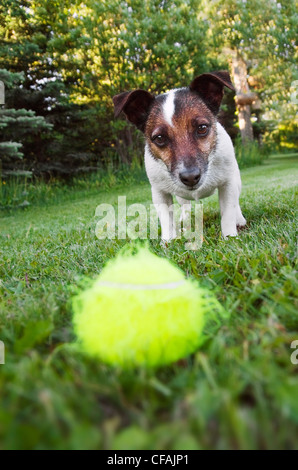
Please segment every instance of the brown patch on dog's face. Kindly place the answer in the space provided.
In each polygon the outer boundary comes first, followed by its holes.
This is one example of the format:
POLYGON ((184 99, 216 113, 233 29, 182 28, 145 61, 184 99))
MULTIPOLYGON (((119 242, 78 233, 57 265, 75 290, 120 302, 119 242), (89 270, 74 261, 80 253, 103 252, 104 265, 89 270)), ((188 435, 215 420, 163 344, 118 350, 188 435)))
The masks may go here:
POLYGON ((148 117, 145 129, 146 138, 152 154, 155 158, 163 161, 166 165, 174 180, 177 180, 181 184, 181 172, 196 171, 200 172, 200 181, 202 182, 207 169, 209 156, 216 145, 216 117, 208 107, 198 95, 198 94, 187 89, 180 89, 174 91, 174 98, 171 117, 166 111, 168 95, 161 95, 156 98, 148 117))

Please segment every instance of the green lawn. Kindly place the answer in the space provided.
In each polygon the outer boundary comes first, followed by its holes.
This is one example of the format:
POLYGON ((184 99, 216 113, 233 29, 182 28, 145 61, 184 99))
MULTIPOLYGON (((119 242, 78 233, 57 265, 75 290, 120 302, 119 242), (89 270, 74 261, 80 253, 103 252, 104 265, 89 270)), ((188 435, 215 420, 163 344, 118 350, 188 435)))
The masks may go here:
POLYGON ((40 206, 31 206, 0 218, 0 339, 5 343, 6 361, 0 368, 0 449, 291 449, 298 448, 298 366, 291 363, 291 342, 298 339, 297 281, 295 277, 296 249, 296 204, 295 193, 298 171, 296 155, 282 157, 277 155, 266 161, 262 166, 244 169, 242 173, 243 186, 241 205, 248 224, 237 239, 221 240, 217 195, 204 201, 204 243, 199 251, 185 251, 182 241, 173 242, 166 248, 157 241, 150 242, 152 250, 159 255, 167 257, 212 291, 230 314, 230 318, 189 360, 155 371, 138 370, 127 372, 114 369, 84 355, 73 343, 71 299, 84 276, 94 277, 100 272, 105 262, 114 256, 126 242, 116 240, 102 241, 95 237, 95 208, 102 202, 116 204, 118 195, 127 195, 127 203, 140 202, 150 204, 150 185, 145 182, 119 186, 115 189, 81 194, 73 189, 69 195, 40 206))

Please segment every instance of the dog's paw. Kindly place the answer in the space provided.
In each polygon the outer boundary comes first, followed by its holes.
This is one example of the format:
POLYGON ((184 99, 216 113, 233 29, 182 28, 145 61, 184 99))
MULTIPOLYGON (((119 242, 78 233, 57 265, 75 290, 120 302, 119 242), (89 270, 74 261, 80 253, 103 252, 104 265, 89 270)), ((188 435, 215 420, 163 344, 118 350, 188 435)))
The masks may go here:
POLYGON ((246 219, 241 215, 242 216, 238 216, 236 222, 237 226, 240 227, 244 227, 246 224, 246 219))
POLYGON ((237 229, 234 233, 234 231, 230 233, 222 233, 222 237, 224 240, 228 240, 230 237, 234 238, 238 238, 238 234, 237 229))
POLYGON ((221 227, 222 238, 224 239, 228 239, 230 237, 237 237, 238 235, 237 229, 235 221, 231 222, 222 220, 221 227))
POLYGON ((167 242, 169 242, 176 238, 177 238, 178 234, 177 233, 176 227, 171 227, 171 228, 166 230, 162 230, 161 237, 162 241, 167 242))

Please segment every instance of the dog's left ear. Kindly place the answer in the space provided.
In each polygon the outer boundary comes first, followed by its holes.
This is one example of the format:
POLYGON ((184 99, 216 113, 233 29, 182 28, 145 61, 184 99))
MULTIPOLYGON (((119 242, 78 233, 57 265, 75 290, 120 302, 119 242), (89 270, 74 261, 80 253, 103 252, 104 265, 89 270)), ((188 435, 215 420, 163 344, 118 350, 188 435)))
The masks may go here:
POLYGON ((224 86, 225 86, 235 91, 234 87, 231 81, 229 73, 225 71, 218 71, 211 73, 205 73, 195 78, 191 83, 189 88, 193 91, 197 92, 208 106, 214 114, 217 114, 223 97, 224 91, 224 86))
POLYGON ((139 129, 144 132, 145 126, 147 119, 150 107, 155 98, 153 95, 146 91, 141 89, 122 93, 113 97, 114 106, 115 110, 115 117, 119 116, 123 111, 127 118, 127 119, 135 125, 139 129))

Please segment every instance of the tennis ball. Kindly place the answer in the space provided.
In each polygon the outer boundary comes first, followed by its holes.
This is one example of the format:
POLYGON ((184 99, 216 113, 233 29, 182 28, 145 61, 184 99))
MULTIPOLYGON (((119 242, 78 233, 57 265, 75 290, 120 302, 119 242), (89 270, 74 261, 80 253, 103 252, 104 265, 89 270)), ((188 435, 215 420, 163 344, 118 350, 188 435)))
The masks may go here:
POLYGON ((97 357, 107 364, 128 368, 136 366, 154 367, 169 364, 187 356, 197 350, 202 341, 202 332, 207 312, 219 310, 220 306, 214 296, 198 286, 196 281, 186 279, 183 272, 168 261, 151 253, 146 247, 141 247, 134 255, 122 253, 107 264, 99 276, 88 289, 80 293, 76 298, 74 304, 74 325, 77 336, 82 348, 91 355, 97 357))

